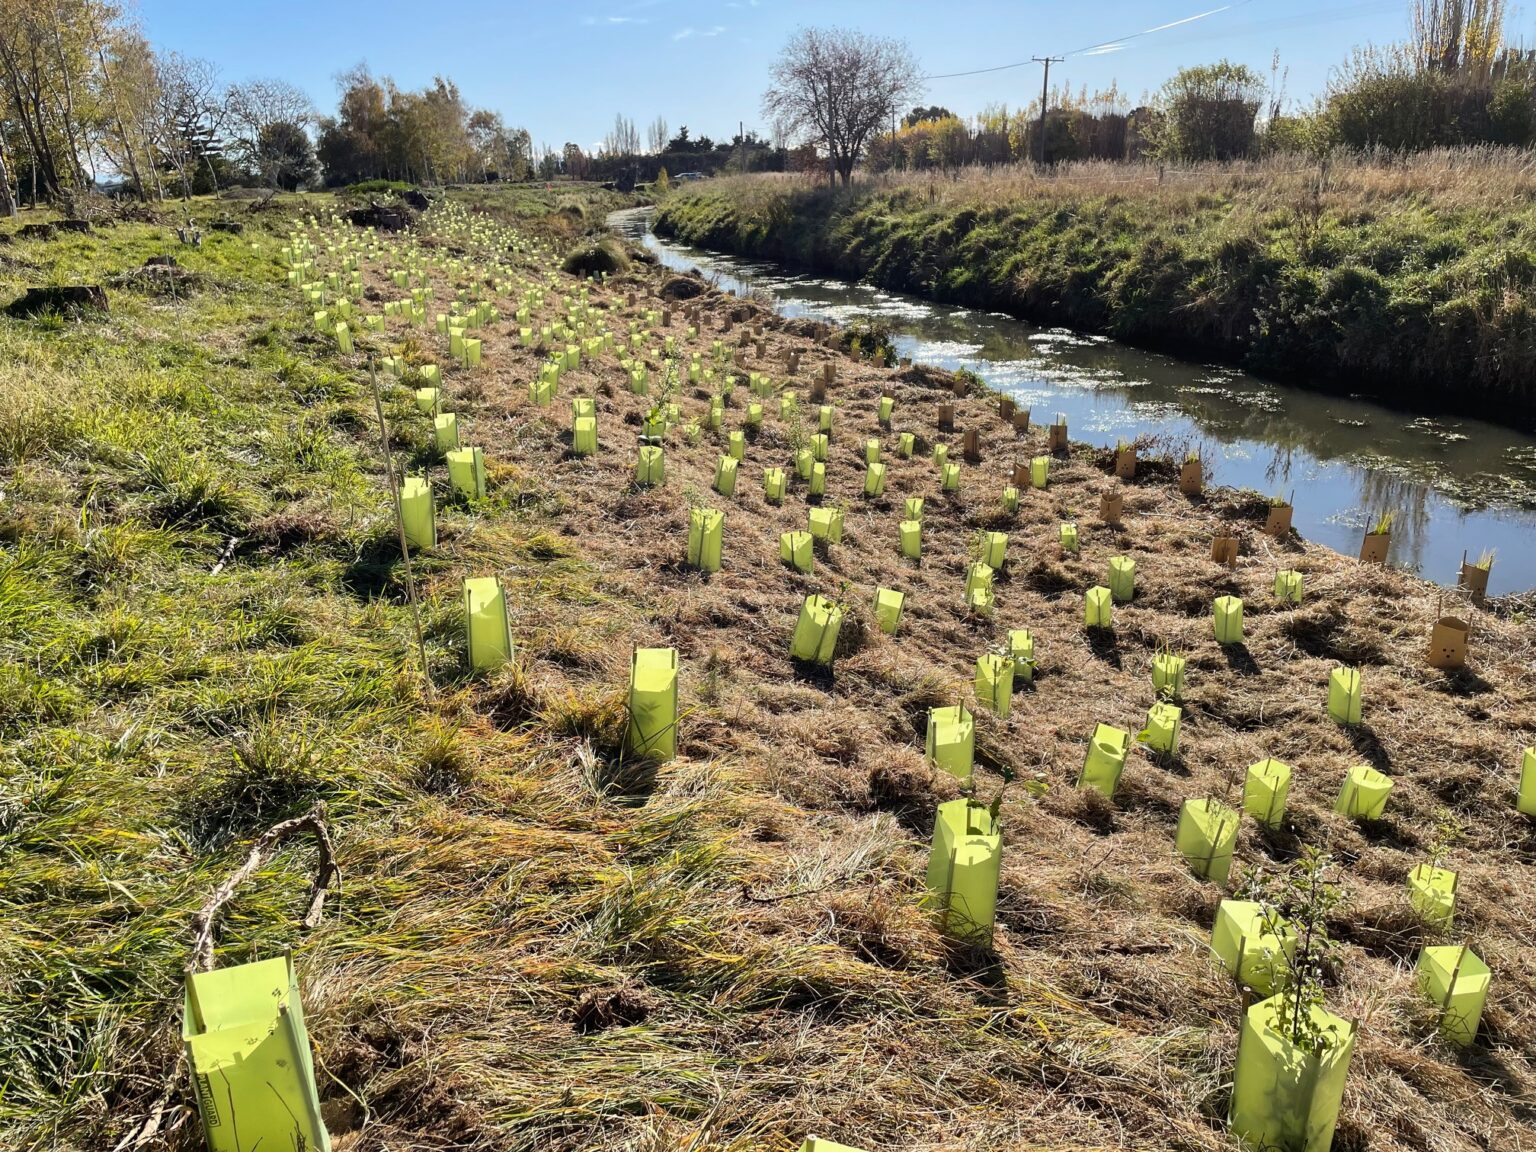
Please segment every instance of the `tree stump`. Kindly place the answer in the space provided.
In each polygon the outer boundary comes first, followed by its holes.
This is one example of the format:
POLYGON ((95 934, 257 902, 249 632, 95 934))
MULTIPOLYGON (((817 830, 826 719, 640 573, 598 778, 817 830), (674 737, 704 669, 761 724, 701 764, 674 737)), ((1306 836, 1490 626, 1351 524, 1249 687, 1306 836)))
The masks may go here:
POLYGON ((18 318, 31 318, 47 313, 59 313, 80 314, 87 311, 107 312, 109 308, 106 292, 100 285, 71 285, 29 288, 24 295, 11 303, 6 310, 9 315, 18 318))

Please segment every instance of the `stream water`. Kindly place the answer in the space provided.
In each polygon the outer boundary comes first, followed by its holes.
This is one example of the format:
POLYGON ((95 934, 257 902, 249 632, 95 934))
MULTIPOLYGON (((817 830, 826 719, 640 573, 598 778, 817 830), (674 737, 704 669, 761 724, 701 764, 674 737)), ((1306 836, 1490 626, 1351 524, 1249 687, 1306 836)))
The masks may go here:
POLYGON ((1415 416, 1360 398, 1331 396, 1261 379, 1235 369, 1186 361, 1062 329, 1043 329, 1004 315, 952 306, 664 240, 650 230, 650 208, 615 212, 607 222, 618 234, 651 250, 666 266, 681 271, 696 269, 726 291, 767 290, 783 315, 844 322, 860 317, 876 318, 891 328, 900 354, 920 363, 971 370, 1030 410, 1038 423, 1065 413, 1073 438, 1104 447, 1152 433, 1201 451, 1209 482, 1295 497, 1294 526, 1302 536, 1355 556, 1365 527, 1386 510, 1396 512, 1390 561, 1444 584, 1454 584, 1463 554, 1496 553, 1488 591, 1498 595, 1536 587, 1536 436, 1469 419, 1415 416))

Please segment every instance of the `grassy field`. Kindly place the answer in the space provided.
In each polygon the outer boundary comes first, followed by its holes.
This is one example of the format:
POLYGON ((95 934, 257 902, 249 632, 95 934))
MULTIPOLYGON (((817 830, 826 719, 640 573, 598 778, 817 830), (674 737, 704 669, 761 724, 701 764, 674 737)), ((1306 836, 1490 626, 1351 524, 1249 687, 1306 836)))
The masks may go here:
MULTIPOLYGON (((801 396, 786 416, 771 402, 730 500, 709 490, 725 436, 702 428, 709 390, 668 380, 658 336, 647 344, 653 395, 633 396, 613 355, 584 359, 548 409, 528 398, 544 350, 520 346, 506 296, 475 371, 454 365, 441 338, 395 317, 346 356, 317 332, 276 256, 290 228, 328 232, 327 198, 250 216, 247 233, 180 248, 167 227, 141 223, 0 246, 0 300, 36 283, 105 282, 109 317, 0 319, 0 732, 0 1148, 110 1149, 149 1109, 174 1071, 193 916, 266 826, 326 802, 343 879, 316 930, 299 931, 314 853, 295 842, 240 891, 219 928, 220 966, 294 949, 328 1122, 338 1150, 791 1151, 808 1132, 880 1150, 1157 1148, 1219 1152, 1243 998, 1205 947, 1221 891, 1191 874, 1172 848, 1183 799, 1229 795, 1244 766, 1270 754, 1297 766, 1288 825, 1273 834, 1245 821, 1237 853, 1243 868, 1282 866, 1305 843, 1332 851, 1345 881, 1327 1003, 1361 1027, 1338 1139, 1339 1152, 1536 1147, 1536 965, 1530 954, 1536 833, 1512 811, 1516 756, 1536 735, 1536 639, 1517 603, 1474 608, 1472 667, 1447 676, 1422 660, 1438 593, 1416 578, 1262 533, 1263 500, 1224 490, 1182 498, 1167 459, 1143 459, 1119 529, 1093 519, 1111 462, 1081 445, 1055 458, 1051 485, 1005 513, 999 496, 1016 460, 1044 453, 1043 431, 1016 434, 942 372, 881 369, 832 348, 824 332, 706 290, 697 348, 707 353, 729 313, 764 330, 748 361, 801 396), (995 947, 981 951, 948 942, 919 901, 936 803, 960 793, 922 757, 928 708, 966 701, 975 657, 1023 625, 1035 630, 1041 667, 1006 721, 977 709, 978 795, 999 800, 1005 842, 995 947), (836 414, 826 502, 845 508, 846 534, 802 577, 778 562, 779 533, 806 525, 805 486, 769 505, 760 477, 807 440, 808 383, 828 362, 836 414), (1162 645, 1189 656, 1182 756, 1133 756, 1113 805, 1073 787, 1095 721, 1136 729, 1153 698, 1147 666, 1162 645), (410 365, 383 397, 397 460, 437 489, 439 547, 413 556, 429 663, 421 672, 365 366, 384 353, 410 365), (1411 973, 1420 944, 1470 942, 1496 973, 1481 1037, 1467 1053, 1442 1045, 1411 973), (680 756, 651 772, 619 757, 631 649, 675 646, 682 665, 680 756), (455 499, 409 388, 438 362, 448 405, 491 465, 487 500, 455 499), (466 671, 459 582, 493 572, 507 587, 517 659, 490 676, 466 671), (1463 831, 1444 861, 1461 873, 1457 925, 1447 938, 1412 916, 1403 877, 1453 820, 1463 831), (834 675, 806 675, 786 654, 802 597, 836 595, 850 612, 834 675), (1011 534, 994 619, 968 614, 959 590, 979 529, 1011 534), (1120 554, 1136 558, 1138 590, 1108 638, 1084 633, 1081 596, 1120 554), (958 493, 940 494, 930 453, 941 399, 980 440, 958 493), (1331 811, 1345 769, 1366 761, 1396 783, 1386 819, 1358 824, 1331 811), (657 397, 680 405, 659 489, 632 484, 640 418, 657 397), (727 510, 723 571, 707 579, 683 563, 690 507, 727 510), (1343 660, 1365 671, 1365 725, 1339 729, 1322 708, 1328 671, 1343 660), (1211 598, 1230 591, 1248 602, 1247 646, 1221 649, 1211 636, 1211 598), (601 448, 585 459, 568 451, 571 396, 594 397, 601 448), (904 496, 927 497, 922 564, 896 554, 904 496), (878 585, 908 593, 901 634, 882 636, 868 607, 878 585), (1307 603, 1283 609, 1268 592, 1279 566, 1305 571, 1307 603), (866 439, 883 442, 888 494, 861 498, 866 439), (1243 554, 1231 572, 1209 561, 1212 534, 1231 531, 1243 554), (1080 521, 1081 556, 1057 552, 1057 523, 1080 521), (182 264, 173 279, 134 270, 163 252, 182 264), (891 429, 875 422, 882 389, 896 398, 891 429), (895 456, 898 431, 918 435, 914 459, 895 456)), ((473 265, 554 284, 536 320, 552 323, 579 289, 550 255, 509 254, 505 238, 436 209, 406 247, 438 262, 437 301, 485 288, 473 265)), ((663 276, 641 262, 589 296, 619 333, 662 303, 663 276)), ((189 1094, 179 1091, 160 1146, 199 1147, 189 1094)), ((397 296, 385 258, 365 264, 366 312, 397 296)), ((533 234, 563 237, 571 227, 510 206, 533 234)), ((726 408, 726 431, 742 426, 745 387, 726 408)), ((677 309, 665 333, 691 346, 677 309)))
POLYGON ((1323 390, 1375 393, 1396 404, 1474 414, 1526 428, 1536 427, 1535 265, 1523 254, 1536 242, 1535 182, 1526 153, 1472 150, 1318 166, 1290 156, 1250 165, 1186 170, 1103 164, 1070 165, 1046 179, 1027 169, 966 170, 953 175, 886 175, 849 190, 832 190, 799 177, 737 177, 677 191, 661 205, 655 228, 690 243, 790 262, 929 297, 1111 335, 1129 342, 1228 361, 1323 390))

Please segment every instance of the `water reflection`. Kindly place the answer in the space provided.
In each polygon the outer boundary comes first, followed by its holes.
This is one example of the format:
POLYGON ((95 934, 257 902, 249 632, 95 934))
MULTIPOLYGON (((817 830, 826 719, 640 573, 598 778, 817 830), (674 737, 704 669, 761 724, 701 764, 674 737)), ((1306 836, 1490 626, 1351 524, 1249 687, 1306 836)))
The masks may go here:
POLYGON ((874 315, 892 326, 901 355, 944 368, 969 367, 1042 420, 1059 412, 1067 417, 1074 437, 1102 446, 1152 433, 1200 450, 1214 482, 1295 497, 1295 528, 1307 537, 1354 556, 1365 528, 1387 510, 1395 512, 1391 560, 1442 582, 1454 582, 1463 552, 1498 551, 1489 590, 1497 595, 1536 585, 1536 438, 1474 420, 1411 416, 1358 398, 1326 396, 1264 381, 1229 367, 1188 362, 1064 330, 1039 328, 1002 315, 937 304, 841 280, 792 273, 778 266, 675 245, 650 234, 648 209, 614 214, 609 223, 677 270, 696 268, 728 290, 765 289, 776 296, 781 314, 839 321, 874 315))

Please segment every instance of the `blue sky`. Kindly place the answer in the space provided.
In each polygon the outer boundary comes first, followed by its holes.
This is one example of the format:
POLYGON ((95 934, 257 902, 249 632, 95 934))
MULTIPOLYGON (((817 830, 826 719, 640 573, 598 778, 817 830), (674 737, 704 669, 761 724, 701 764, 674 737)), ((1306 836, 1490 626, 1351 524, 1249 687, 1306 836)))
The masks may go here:
MULTIPOLYGON (((269 0, 250 5, 194 0, 140 0, 142 30, 155 45, 215 61, 227 81, 278 74, 305 88, 323 112, 335 107, 334 74, 360 61, 407 88, 421 87, 437 72, 454 78, 469 103, 501 110, 510 124, 527 126, 535 141, 559 147, 568 139, 589 148, 606 133, 621 110, 642 127, 661 114, 674 132, 685 123, 695 137, 729 138, 740 121, 762 130, 759 102, 770 61, 798 25, 842 25, 906 39, 927 74, 949 73, 1005 65, 1037 55, 1063 55, 1112 41, 1107 49, 1072 56, 1052 73, 1091 90, 1115 81, 1133 99, 1156 88, 1178 67, 1227 57, 1267 72, 1276 49, 1290 72, 1287 90, 1293 101, 1317 93, 1353 45, 1402 39, 1407 27, 1408 0, 1099 0, 1094 4, 1007 0, 901 3, 849 0, 588 0, 501 4, 374 0, 370 3, 269 0), (1177 21, 1185 22, 1138 38, 1130 35, 1177 21)), ((1040 92, 1041 69, 1030 66, 928 83, 925 99, 966 115, 993 101, 1021 105, 1040 92)))

